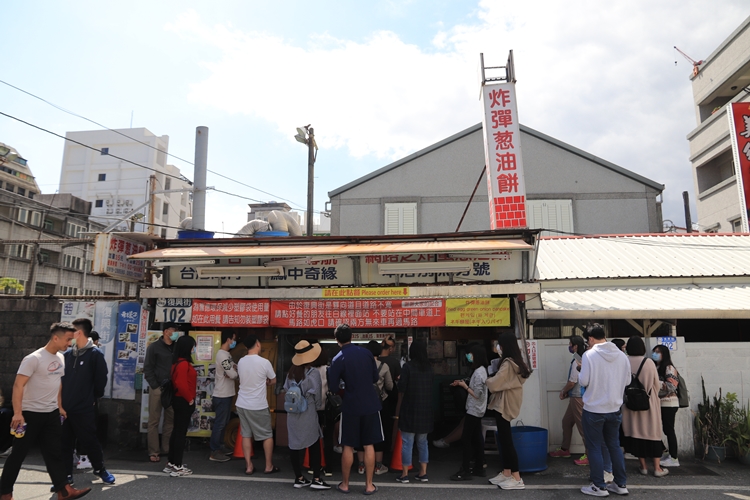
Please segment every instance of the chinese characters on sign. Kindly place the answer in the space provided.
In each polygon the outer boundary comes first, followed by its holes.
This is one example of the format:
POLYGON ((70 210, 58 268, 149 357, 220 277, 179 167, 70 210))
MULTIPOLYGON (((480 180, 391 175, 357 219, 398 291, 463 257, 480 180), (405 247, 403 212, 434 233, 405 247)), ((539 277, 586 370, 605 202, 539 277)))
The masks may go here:
POLYGON ((93 266, 92 273, 94 274, 110 276, 122 279, 137 281, 142 280, 144 276, 144 260, 127 260, 128 256, 144 252, 146 248, 145 244, 132 241, 110 233, 99 233, 96 238, 93 266))
POLYGON ((750 231, 748 224, 748 208, 750 208, 750 103, 744 102, 740 103, 732 103, 729 115, 732 144, 733 146, 734 162, 741 209, 742 232, 746 232, 750 231))
POLYGON ((409 287, 383 287, 381 288, 329 288, 323 289, 323 298, 365 298, 388 297, 409 297, 409 287))
POLYGON ((347 323, 353 328, 374 328, 443 326, 445 321, 445 305, 443 299, 428 299, 424 300, 327 300, 271 301, 271 326, 287 328, 335 328, 338 324, 347 323))
POLYGON ((485 136, 485 158, 488 177, 488 187, 490 202, 490 215, 491 229, 514 228, 527 227, 524 173, 521 154, 520 135, 514 83, 484 85, 482 92, 482 101, 484 110, 483 129, 485 136))
POLYGON ((510 310, 508 298, 477 298, 465 299, 446 299, 446 326, 470 327, 491 326, 510 326, 510 310))
POLYGON ((192 303, 192 326, 249 327, 265 327, 269 325, 269 318, 270 300, 231 300, 213 301, 194 299, 192 303))

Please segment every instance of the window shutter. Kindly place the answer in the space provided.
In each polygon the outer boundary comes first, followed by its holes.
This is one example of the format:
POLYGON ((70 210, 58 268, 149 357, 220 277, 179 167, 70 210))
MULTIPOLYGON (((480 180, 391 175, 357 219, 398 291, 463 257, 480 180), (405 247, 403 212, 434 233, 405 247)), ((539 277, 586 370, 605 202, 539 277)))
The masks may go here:
POLYGON ((533 229, 545 229, 550 231, 543 231, 540 236, 561 236, 565 234, 574 232, 573 223, 572 200, 527 200, 527 213, 532 215, 529 221, 529 227, 533 229))
POLYGON ((384 226, 384 234, 417 234, 417 203, 385 203, 384 226))

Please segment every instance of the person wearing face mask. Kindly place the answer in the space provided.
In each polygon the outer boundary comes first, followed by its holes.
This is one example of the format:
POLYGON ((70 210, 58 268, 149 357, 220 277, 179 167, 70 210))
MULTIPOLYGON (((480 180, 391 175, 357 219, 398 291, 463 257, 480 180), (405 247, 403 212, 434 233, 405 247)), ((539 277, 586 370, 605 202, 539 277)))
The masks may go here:
MULTIPOLYGON (((570 449, 573 427, 576 426, 581 437, 584 438, 582 423, 583 402, 582 397, 585 389, 581 387, 578 378, 579 374, 577 367, 581 364, 582 356, 585 351, 584 339, 580 336, 575 335, 570 338, 568 350, 573 356, 569 366, 567 383, 560 392, 559 397, 560 400, 569 399, 568 407, 562 421, 563 431, 563 440, 560 448, 553 452, 549 453, 550 457, 557 458, 566 458, 571 456, 570 449)), ((580 459, 576 460, 576 465, 588 465, 588 459, 586 453, 580 459)))
POLYGON ((489 365, 485 348, 477 344, 472 347, 466 355, 467 362, 471 365, 472 375, 468 384, 463 380, 456 380, 450 385, 463 387, 468 393, 466 404, 466 413, 462 435, 463 453, 462 468, 449 478, 454 481, 460 481, 471 480, 473 476, 484 477, 486 473, 482 466, 484 462, 484 441, 481 432, 481 420, 487 409, 487 369, 489 365), (474 468, 469 465, 473 458, 474 468))
POLYGON ((170 373, 173 389, 172 407, 174 411, 174 429, 170 439, 170 451, 168 455, 168 462, 164 472, 173 477, 179 477, 191 475, 192 471, 185 466, 183 459, 186 437, 191 418, 195 410, 195 400, 197 384, 197 374, 193 364, 193 355, 195 351, 196 341, 192 336, 182 336, 174 343, 173 362, 170 373))
POLYGON ((670 467, 680 467, 675 430, 675 419, 679 406, 677 391, 679 383, 677 370, 672 363, 669 348, 663 345, 656 345, 652 351, 651 357, 657 366, 657 370, 661 386, 659 392, 661 412, 662 429, 667 438, 668 450, 661 456, 660 465, 670 467))
POLYGON ((236 347, 236 333, 224 330, 221 334, 221 346, 216 355, 215 387, 212 396, 212 404, 215 418, 210 440, 210 453, 209 460, 219 462, 225 462, 230 460, 229 456, 234 451, 223 447, 225 430, 230 417, 232 400, 235 394, 235 381, 238 377, 236 366, 229 352, 236 347))
MULTIPOLYGON (((174 323, 163 323, 163 336, 147 347, 144 363, 144 377, 149 386, 149 407, 148 432, 147 436, 149 460, 156 463, 160 461, 159 423, 162 415, 161 392, 161 387, 164 381, 169 379, 172 365, 172 357, 174 342, 181 336, 174 323)), ((164 409, 164 419, 161 440, 161 451, 168 455, 170 438, 172 433, 174 415, 173 408, 164 409)))

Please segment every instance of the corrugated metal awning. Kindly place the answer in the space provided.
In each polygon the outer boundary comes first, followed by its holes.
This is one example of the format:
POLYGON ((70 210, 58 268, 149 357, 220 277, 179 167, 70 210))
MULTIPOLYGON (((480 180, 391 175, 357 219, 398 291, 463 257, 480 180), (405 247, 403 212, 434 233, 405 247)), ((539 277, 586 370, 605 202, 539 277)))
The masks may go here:
POLYGON ((159 259, 181 259, 263 257, 350 256, 386 254, 431 254, 456 253, 477 254, 501 251, 531 251, 533 247, 521 239, 488 239, 486 240, 423 241, 348 243, 298 245, 212 246, 198 246, 194 247, 157 249, 129 256, 130 259, 154 260, 159 259))
POLYGON ((652 286, 546 290, 541 293, 543 309, 527 310, 529 319, 737 319, 750 318, 750 285, 683 285, 681 286, 652 286))

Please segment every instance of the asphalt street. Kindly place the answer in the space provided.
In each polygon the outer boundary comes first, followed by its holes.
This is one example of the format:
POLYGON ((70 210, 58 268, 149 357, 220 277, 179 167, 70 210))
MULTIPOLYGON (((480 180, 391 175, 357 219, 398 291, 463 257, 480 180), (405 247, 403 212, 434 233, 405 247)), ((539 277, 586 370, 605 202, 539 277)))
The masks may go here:
MULTIPOLYGON (((143 452, 125 452, 107 457, 108 468, 117 476, 117 484, 106 486, 91 473, 76 471, 75 480, 76 487, 92 486, 93 490, 86 498, 117 499, 149 498, 189 500, 210 500, 247 497, 288 499, 309 497, 344 498, 343 494, 334 489, 320 492, 292 487, 293 478, 287 455, 280 450, 276 452, 274 463, 283 469, 280 474, 271 476, 255 475, 245 477, 243 461, 236 459, 226 463, 208 462, 206 450, 186 452, 186 461, 195 473, 190 477, 172 478, 161 472, 165 460, 158 466, 148 463, 143 452)), ((524 475, 526 491, 502 491, 479 478, 463 483, 450 482, 447 477, 457 468, 461 450, 434 450, 428 471, 430 483, 399 484, 395 482, 396 472, 375 477, 379 489, 375 498, 392 499, 409 499, 454 500, 458 498, 489 498, 498 495, 539 499, 585 499, 579 488, 587 483, 588 467, 576 467, 569 459, 548 460, 550 466, 546 471, 524 475)), ((683 466, 664 479, 637 475, 636 462, 627 461, 629 498, 680 499, 750 499, 750 469, 731 461, 717 466, 683 459, 683 466)), ((14 496, 16 500, 53 498, 49 491, 50 483, 40 456, 35 454, 29 456, 16 485, 14 496)), ((364 488, 362 476, 352 474, 351 494, 347 498, 360 498, 364 488)), ((498 470, 497 456, 488 455, 488 474, 494 475, 498 470)), ((325 480, 334 487, 341 479, 339 468, 335 468, 334 476, 325 480)), ((256 467, 262 468, 262 457, 254 459, 256 467)))

